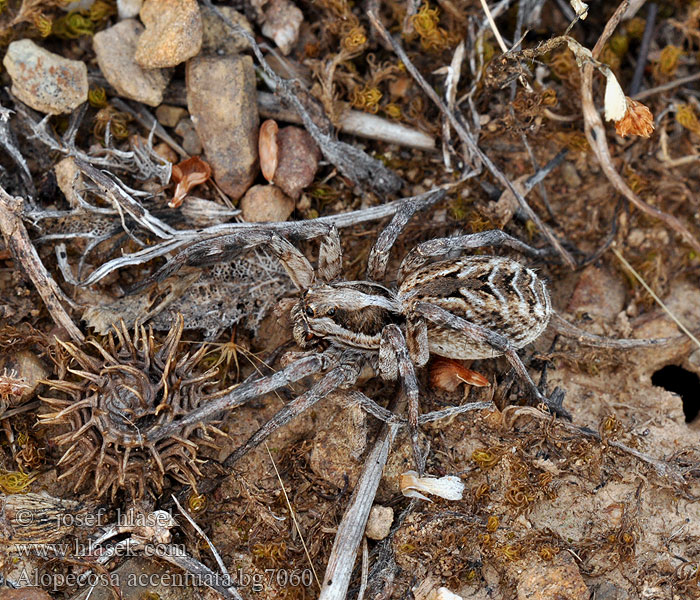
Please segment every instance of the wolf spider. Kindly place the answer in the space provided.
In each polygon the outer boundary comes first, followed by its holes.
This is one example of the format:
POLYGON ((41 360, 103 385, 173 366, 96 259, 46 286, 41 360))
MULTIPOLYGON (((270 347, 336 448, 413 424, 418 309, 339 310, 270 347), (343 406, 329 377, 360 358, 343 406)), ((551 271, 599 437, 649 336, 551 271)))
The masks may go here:
MULTIPOLYGON (((195 410, 181 422, 196 422, 319 371, 326 374, 310 389, 290 402, 227 458, 224 464, 228 467, 276 430, 336 389, 354 386, 364 367, 369 366, 385 380, 399 380, 408 406, 407 418, 416 465, 421 471, 423 463, 418 445, 418 423, 432 420, 445 411, 419 416, 419 390, 415 368, 426 365, 430 353, 453 359, 478 359, 505 356, 526 385, 534 401, 548 405, 554 413, 569 418, 561 404, 564 394, 557 389, 550 400, 539 391, 516 351, 536 339, 546 328, 553 310, 544 282, 532 271, 513 259, 495 256, 468 256, 434 261, 454 253, 484 247, 504 246, 536 258, 543 258, 548 251, 535 249, 499 230, 430 240, 413 248, 400 264, 396 288, 382 285, 390 250, 410 215, 399 213, 381 234, 370 251, 366 280, 360 281, 342 280, 342 248, 336 228, 328 228, 321 241, 316 272, 306 257, 285 238, 270 230, 254 229, 200 241, 182 251, 140 286, 168 277, 184 264, 201 266, 232 259, 238 253, 262 246, 274 253, 301 294, 291 310, 294 340, 306 352, 279 372, 252 382, 244 382, 227 397, 195 410)), ((404 420, 365 396, 362 407, 382 420, 404 420)))

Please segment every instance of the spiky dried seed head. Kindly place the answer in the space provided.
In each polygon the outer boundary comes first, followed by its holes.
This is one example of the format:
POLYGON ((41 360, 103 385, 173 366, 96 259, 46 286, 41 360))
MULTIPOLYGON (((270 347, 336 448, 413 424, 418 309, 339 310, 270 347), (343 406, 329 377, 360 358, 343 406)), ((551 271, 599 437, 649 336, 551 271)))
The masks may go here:
POLYGON ((216 436, 226 435, 213 425, 202 423, 184 426, 174 435, 162 439, 158 434, 159 429, 177 420, 208 401, 228 392, 217 388, 217 369, 204 370, 201 365, 206 348, 202 347, 192 355, 178 351, 183 330, 183 320, 180 315, 162 344, 156 340, 152 330, 136 325, 132 336, 122 322, 100 342, 92 340, 82 349, 69 342, 61 342, 62 349, 70 356, 69 377, 47 382, 53 390, 63 392, 62 397, 43 397, 42 402, 52 411, 39 416, 41 425, 60 426, 68 430, 53 438, 57 445, 66 449, 58 464, 64 469, 60 478, 76 476, 75 491, 91 480, 92 494, 99 497, 109 494, 113 500, 121 489, 132 498, 141 498, 146 492, 155 495, 162 493, 166 476, 195 488, 200 475, 198 449, 203 445, 215 447, 216 436))

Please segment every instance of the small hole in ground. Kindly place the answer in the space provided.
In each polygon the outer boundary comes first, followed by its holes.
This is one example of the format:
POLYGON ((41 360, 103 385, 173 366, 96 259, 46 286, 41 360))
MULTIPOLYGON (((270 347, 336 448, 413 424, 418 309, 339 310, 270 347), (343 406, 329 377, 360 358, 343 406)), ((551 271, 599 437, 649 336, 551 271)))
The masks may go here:
POLYGON ((677 394, 682 398, 685 420, 688 424, 695 419, 700 411, 700 377, 696 374, 681 367, 676 365, 668 365, 656 371, 652 376, 651 381, 653 385, 661 387, 669 391, 677 394))

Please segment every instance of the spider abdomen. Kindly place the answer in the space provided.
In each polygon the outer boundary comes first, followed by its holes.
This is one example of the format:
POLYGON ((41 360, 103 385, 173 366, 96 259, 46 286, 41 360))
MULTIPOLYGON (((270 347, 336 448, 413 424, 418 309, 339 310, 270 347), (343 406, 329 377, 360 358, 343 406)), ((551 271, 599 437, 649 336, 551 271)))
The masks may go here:
MULTIPOLYGON (((535 272, 516 261, 505 257, 485 256, 473 256, 433 263, 419 269, 407 276, 400 286, 398 295, 405 314, 412 314, 414 305, 420 301, 440 307, 469 322, 496 332, 505 337, 515 349, 523 347, 541 335, 547 326, 551 313, 551 302, 545 285, 535 272)), ((428 339, 430 352, 442 356, 459 359, 479 359, 497 357, 503 353, 485 342, 467 334, 428 323, 428 339)))

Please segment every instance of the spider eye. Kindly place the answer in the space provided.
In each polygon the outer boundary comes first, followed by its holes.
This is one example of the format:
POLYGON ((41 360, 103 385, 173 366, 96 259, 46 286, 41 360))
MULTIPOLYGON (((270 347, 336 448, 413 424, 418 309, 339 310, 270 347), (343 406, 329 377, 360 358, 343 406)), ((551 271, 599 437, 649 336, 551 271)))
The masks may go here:
POLYGON ((336 309, 334 308, 329 308, 326 314, 329 316, 334 316, 336 312, 336 309))
POLYGON ((313 308, 309 307, 307 307, 305 313, 306 311, 306 315, 310 317, 314 317, 315 313, 313 308))

